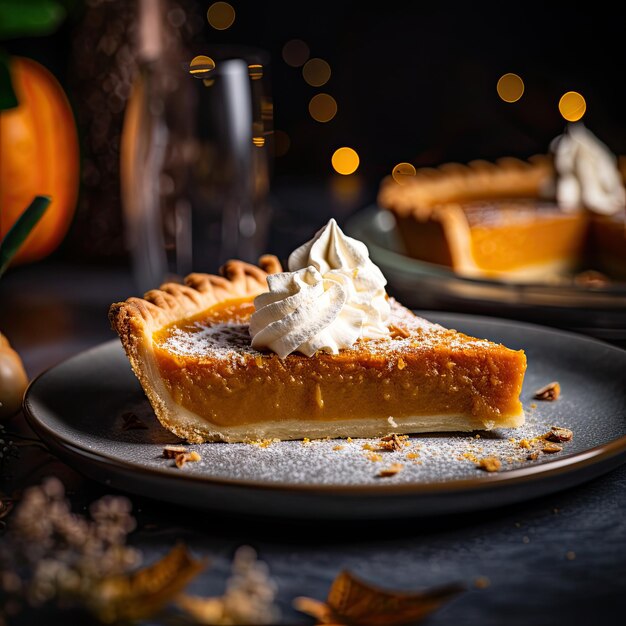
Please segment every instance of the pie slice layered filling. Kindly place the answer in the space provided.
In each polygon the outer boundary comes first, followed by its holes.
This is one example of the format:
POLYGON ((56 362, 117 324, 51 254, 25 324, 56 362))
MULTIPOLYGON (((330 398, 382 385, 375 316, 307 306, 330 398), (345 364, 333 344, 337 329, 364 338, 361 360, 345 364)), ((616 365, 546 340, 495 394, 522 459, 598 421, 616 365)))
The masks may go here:
POLYGON ((132 366, 162 424, 178 436, 191 442, 215 441, 238 442, 271 438, 286 439, 333 437, 377 437, 391 432, 406 433, 473 430, 522 425, 525 416, 519 398, 526 367, 525 352, 447 329, 419 317, 391 298, 387 337, 358 341, 334 354, 320 350, 310 357, 294 352, 282 358, 269 350, 252 348, 248 322, 255 310, 254 297, 267 290, 267 275, 282 270, 276 257, 262 257, 259 267, 235 261, 223 267, 224 277, 197 274, 187 277, 185 285, 169 284, 144 296, 111 306, 110 319, 121 339, 132 366))

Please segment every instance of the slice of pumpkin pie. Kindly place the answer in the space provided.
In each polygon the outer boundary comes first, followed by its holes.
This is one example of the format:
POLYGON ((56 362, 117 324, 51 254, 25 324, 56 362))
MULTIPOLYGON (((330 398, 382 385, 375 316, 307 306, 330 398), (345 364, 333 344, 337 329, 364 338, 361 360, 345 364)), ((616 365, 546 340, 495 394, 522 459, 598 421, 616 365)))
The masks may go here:
POLYGON ((290 255, 286 273, 275 256, 262 256, 258 266, 230 260, 221 270, 222 275, 190 274, 184 284, 168 283, 144 296, 111 305, 109 317, 122 342, 130 363, 162 425, 189 442, 336 437, 378 437, 392 431, 399 433, 476 430, 520 426, 525 420, 519 397, 526 367, 526 354, 484 339, 474 338, 420 318, 385 293, 386 278, 371 261, 365 244, 344 235, 333 219, 316 236, 290 255))

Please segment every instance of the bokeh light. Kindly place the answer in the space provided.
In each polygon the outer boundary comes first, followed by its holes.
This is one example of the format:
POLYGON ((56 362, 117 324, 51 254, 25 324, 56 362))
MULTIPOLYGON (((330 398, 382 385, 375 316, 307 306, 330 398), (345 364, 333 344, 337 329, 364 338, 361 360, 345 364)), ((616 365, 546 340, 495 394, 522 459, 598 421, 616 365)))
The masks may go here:
POLYGON ((524 92, 524 83, 521 77, 513 73, 507 73, 500 77, 497 84, 497 90, 498 94, 503 101, 510 103, 518 101, 522 96, 524 92))
POLYGON ((260 64, 250 64, 248 67, 249 75, 252 80, 257 80, 263 78, 263 66, 260 64))
POLYGON ((278 157, 283 156, 288 152, 291 144, 291 141, 289 136, 285 131, 281 130, 274 130, 274 156, 278 157))
POLYGON ((559 110, 563 118, 568 121, 573 122, 580 120, 584 115, 586 111, 586 102, 584 98, 580 93, 574 91, 570 91, 563 94, 559 101, 559 110))
POLYGON ((306 62, 302 70, 304 79, 309 85, 316 87, 322 86, 330 79, 331 73, 331 68, 327 62, 320 58, 312 58, 306 62))
POLYGON ((320 93, 313 96, 309 103, 309 113, 316 121, 324 123, 333 119, 337 112, 337 102, 333 97, 325 93, 320 93))
POLYGON ((310 53, 308 45, 303 41, 299 39, 292 39, 283 46, 282 52, 283 60, 289 65, 293 67, 300 67, 309 59, 310 53))
POLYGON ((207 11, 207 18, 210 25, 217 30, 226 30, 235 22, 235 10, 229 3, 220 1, 212 4, 207 11))
POLYGON ((392 176, 395 182, 402 185, 406 183, 408 179, 409 179, 416 175, 416 169, 411 163, 405 162, 401 162, 394 167, 392 171, 392 176))
POLYGON ((189 73, 194 77, 200 79, 208 79, 210 74, 215 68, 215 61, 210 57, 203 55, 197 55, 191 62, 189 68, 189 73))
POLYGON ((360 161, 358 154, 355 150, 349 147, 341 147, 334 152, 331 160, 332 166, 337 173, 344 175, 349 175, 353 173, 358 169, 360 161))
POLYGON ((263 147, 265 144, 265 137, 261 136, 255 136, 252 138, 253 144, 257 147, 263 147))

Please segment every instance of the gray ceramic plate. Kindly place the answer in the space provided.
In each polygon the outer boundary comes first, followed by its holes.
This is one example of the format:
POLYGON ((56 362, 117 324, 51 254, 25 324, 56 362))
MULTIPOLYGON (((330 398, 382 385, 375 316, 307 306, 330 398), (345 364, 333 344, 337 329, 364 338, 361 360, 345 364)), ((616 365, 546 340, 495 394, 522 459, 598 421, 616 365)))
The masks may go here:
POLYGON ((527 411, 527 424, 520 429, 466 434, 423 435, 411 437, 402 450, 379 453, 362 448, 368 441, 275 442, 266 447, 249 444, 205 444, 188 446, 200 453, 201 460, 178 469, 161 455, 164 444, 177 442, 176 438, 158 424, 117 340, 108 342, 57 365, 34 380, 27 391, 24 406, 29 423, 53 451, 84 474, 119 489, 190 507, 262 516, 315 519, 363 519, 408 517, 456 513, 505 505, 562 490, 598 476, 626 461, 626 351, 597 340, 530 324, 483 317, 423 312, 423 316, 449 327, 526 350, 529 365, 521 398, 527 411), (554 425, 570 428, 575 436, 558 452, 527 461, 528 452, 518 442, 542 434, 554 425), (533 391, 554 379, 561 384, 562 394, 556 402, 534 402, 533 391), (501 471, 490 473, 478 469, 474 460, 496 455, 502 462, 501 471), (147 429, 123 430, 123 413, 134 412, 147 429), (379 477, 379 472, 395 463, 403 464, 402 471, 391 477, 379 477))

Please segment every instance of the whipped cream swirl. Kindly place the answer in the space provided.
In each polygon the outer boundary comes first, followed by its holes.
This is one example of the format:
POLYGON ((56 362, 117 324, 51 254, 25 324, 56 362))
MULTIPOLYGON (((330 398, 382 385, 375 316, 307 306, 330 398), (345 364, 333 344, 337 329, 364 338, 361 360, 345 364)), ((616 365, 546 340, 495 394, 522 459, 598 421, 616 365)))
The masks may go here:
POLYGON ((311 356, 319 350, 336 354, 340 349, 351 347, 359 338, 372 339, 388 336, 389 330, 387 324, 391 309, 385 293, 386 280, 378 267, 371 261, 365 244, 345 235, 332 218, 328 224, 317 232, 313 239, 293 251, 288 260, 288 272, 269 275, 267 279, 269 291, 256 297, 254 303, 256 309, 250 319, 250 333, 252 337, 252 347, 270 349, 282 358, 295 351, 311 356))
POLYGON ((556 171, 556 199, 560 207, 567 211, 572 211, 583 207, 600 214, 612 215, 626 208, 626 193, 616 158, 605 144, 586 128, 582 122, 569 125, 566 133, 555 138, 549 146, 553 152, 556 171))

